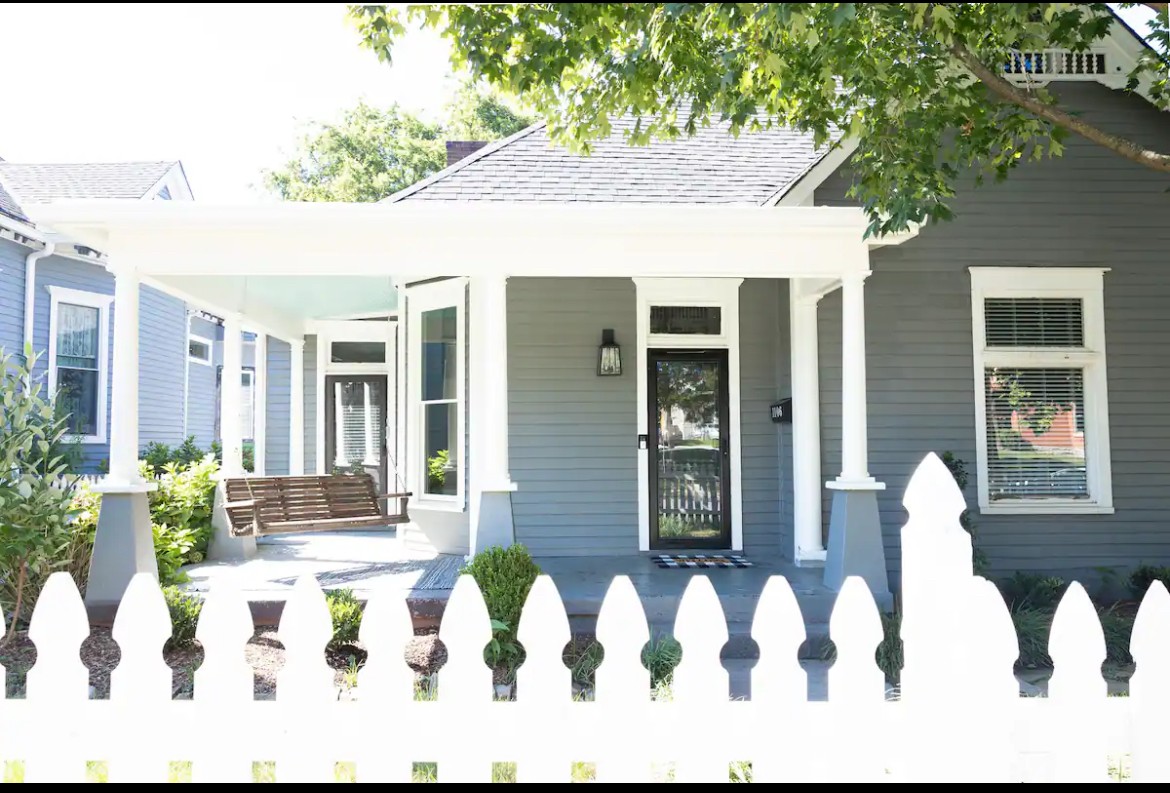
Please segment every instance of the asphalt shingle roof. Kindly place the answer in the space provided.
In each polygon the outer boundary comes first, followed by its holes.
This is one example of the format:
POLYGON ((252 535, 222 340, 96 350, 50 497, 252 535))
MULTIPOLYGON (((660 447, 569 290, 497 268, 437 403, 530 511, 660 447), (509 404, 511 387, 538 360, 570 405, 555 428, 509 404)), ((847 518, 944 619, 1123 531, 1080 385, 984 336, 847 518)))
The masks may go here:
POLYGON ((20 207, 12 196, 5 190, 2 182, 0 182, 0 215, 5 215, 20 221, 28 222, 28 218, 24 214, 20 207))
POLYGON ((27 204, 47 203, 56 200, 81 199, 140 199, 175 165, 174 161, 166 162, 143 162, 59 164, 25 164, 0 162, 0 182, 27 204))
POLYGON ((630 146, 622 134, 635 124, 631 117, 614 122, 612 136, 596 143, 590 156, 577 155, 551 143, 544 123, 535 125, 502 142, 493 144, 423 181, 386 199, 390 201, 413 200, 540 202, 728 204, 762 205, 792 185, 827 152, 814 150, 812 136, 782 128, 731 136, 728 123, 716 124, 675 141, 655 141, 647 146, 630 146))

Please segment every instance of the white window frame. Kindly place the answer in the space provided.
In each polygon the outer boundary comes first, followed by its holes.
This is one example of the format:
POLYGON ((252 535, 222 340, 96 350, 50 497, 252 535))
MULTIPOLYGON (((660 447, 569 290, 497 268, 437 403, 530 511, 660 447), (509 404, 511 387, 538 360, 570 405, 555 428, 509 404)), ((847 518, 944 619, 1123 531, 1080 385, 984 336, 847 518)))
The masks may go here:
POLYGON ((466 310, 467 278, 456 278, 448 280, 408 287, 408 327, 412 329, 409 335, 408 368, 409 389, 407 410, 411 419, 408 431, 407 474, 409 488, 414 494, 412 506, 417 505, 429 509, 462 512, 467 508, 466 496, 467 462, 466 415, 467 341, 466 310), (425 406, 422 400, 422 315, 427 312, 450 307, 456 308, 456 399, 458 462, 458 477, 455 495, 430 494, 425 492, 426 463, 423 459, 423 438, 422 433, 425 406))
MULTIPOLYGON (((740 330, 740 288, 744 278, 633 278, 636 289, 636 373, 637 380, 636 425, 638 435, 648 435, 648 350, 654 348, 726 349, 728 354, 730 515, 731 523, 731 551, 743 550, 741 434, 740 330), (651 310, 652 306, 677 306, 720 307, 720 334, 650 334, 651 310)), ((649 450, 638 449, 639 551, 650 551, 649 450)))
POLYGON ((113 302, 113 295, 96 293, 51 285, 46 288, 50 294, 50 309, 48 351, 48 389, 50 397, 55 397, 57 388, 57 336, 59 305, 63 303, 98 309, 98 388, 96 434, 70 436, 71 440, 84 444, 103 444, 107 442, 108 432, 108 383, 110 366, 109 339, 110 308, 113 302))
POLYGON ((214 348, 214 342, 210 338, 194 333, 188 333, 188 360, 195 363, 207 366, 211 366, 213 362, 214 348), (205 345, 207 349, 207 359, 201 358, 190 353, 190 346, 191 342, 197 342, 205 345))
POLYGON ((1109 268, 1067 267, 971 267, 974 364, 978 496, 980 511, 985 514, 1110 514, 1113 510, 1103 286, 1103 277, 1109 268), (1082 368, 1084 373, 1085 464, 1090 499, 1075 499, 1063 497, 991 501, 989 491, 986 414, 985 368, 997 366, 1023 368, 1082 368), (1073 298, 1082 300, 1084 349, 1022 347, 990 348, 986 346, 984 302, 988 298, 1073 298))

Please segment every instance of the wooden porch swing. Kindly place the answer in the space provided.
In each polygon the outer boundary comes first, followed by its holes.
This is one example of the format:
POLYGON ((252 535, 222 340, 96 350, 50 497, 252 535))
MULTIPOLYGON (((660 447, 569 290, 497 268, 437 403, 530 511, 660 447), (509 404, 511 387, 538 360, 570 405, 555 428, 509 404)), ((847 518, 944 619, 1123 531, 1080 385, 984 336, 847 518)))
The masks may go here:
MULTIPOLYGON (((323 475, 254 477, 246 476, 225 479, 225 509, 233 536, 260 536, 298 532, 321 532, 342 529, 381 527, 409 522, 407 506, 412 493, 405 491, 378 495, 374 477, 364 472, 323 475), (383 512, 381 502, 387 502, 387 510, 383 512)), ((403 484, 395 466, 395 476, 400 488, 403 484)))

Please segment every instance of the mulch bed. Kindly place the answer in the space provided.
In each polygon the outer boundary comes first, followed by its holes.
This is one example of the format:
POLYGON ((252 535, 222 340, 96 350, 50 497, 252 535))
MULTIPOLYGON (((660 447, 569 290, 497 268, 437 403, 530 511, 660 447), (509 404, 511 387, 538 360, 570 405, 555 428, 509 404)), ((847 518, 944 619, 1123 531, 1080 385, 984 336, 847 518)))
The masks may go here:
MULTIPOLYGON (((275 697, 277 673, 284 663, 284 648, 280 643, 275 629, 265 628, 257 631, 248 643, 245 651, 247 660, 254 670, 254 695, 256 699, 271 699, 275 697)), ((81 659, 90 672, 90 684, 93 688, 93 698, 109 698, 110 674, 120 661, 120 649, 107 628, 94 627, 81 648, 81 659)), ((0 662, 7 670, 7 696, 12 699, 24 697, 26 674, 36 661, 36 648, 24 631, 18 631, 10 642, 0 648, 0 662)), ((420 676, 432 675, 446 660, 445 650, 433 630, 424 630, 408 645, 405 660, 420 676)), ((193 689, 193 674, 203 660, 202 648, 196 647, 164 652, 164 659, 173 671, 173 697, 190 699, 193 689)), ((345 674, 352 662, 361 665, 365 659, 365 652, 358 644, 325 652, 326 661, 334 670, 334 682, 340 688, 345 686, 345 674)))

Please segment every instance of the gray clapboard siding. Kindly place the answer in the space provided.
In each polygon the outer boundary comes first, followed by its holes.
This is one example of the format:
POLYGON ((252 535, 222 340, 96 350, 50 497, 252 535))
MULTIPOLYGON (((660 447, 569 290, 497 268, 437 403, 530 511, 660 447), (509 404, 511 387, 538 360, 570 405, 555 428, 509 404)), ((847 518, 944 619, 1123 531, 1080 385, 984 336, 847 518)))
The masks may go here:
POLYGON ((25 259, 32 249, 6 239, 0 239, 0 347, 7 355, 23 355, 23 330, 25 271, 25 259))
POLYGON ((216 342, 219 329, 217 324, 197 316, 192 316, 190 320, 191 334, 212 340, 212 360, 208 365, 193 361, 188 361, 188 393, 186 434, 194 437, 197 445, 202 449, 208 449, 216 437, 216 421, 218 394, 217 383, 217 355, 220 351, 220 345, 216 342))
POLYGON ((630 279, 514 278, 508 282, 508 347, 510 472, 518 488, 512 498, 517 540, 538 555, 583 555, 636 553, 638 549, 637 466, 636 452, 635 289, 630 279), (623 353, 623 375, 617 378, 596 376, 597 351, 603 328, 613 328, 623 353))
MULTIPOLYGON (((1170 562, 1170 417, 1166 396, 1170 385, 1170 200, 1165 176, 1132 164, 1103 149, 1072 138, 1062 159, 1024 164, 1003 184, 963 188, 953 202, 955 221, 924 229, 917 239, 872 253, 873 276, 866 283, 871 473, 889 486, 880 499, 890 569, 898 571, 898 531, 905 517, 900 501, 911 470, 926 451, 953 451, 968 463, 973 479, 967 501, 975 505, 975 427, 969 265, 1110 266, 1104 285, 1115 515, 977 516, 978 538, 996 574, 1022 569, 1078 573, 1098 567, 1170 562)), ((1088 120, 1161 150, 1170 149, 1170 119, 1141 100, 1094 84, 1061 85, 1058 90, 1088 120)), ((839 464, 840 406, 840 297, 831 294, 821 303, 822 385, 826 478, 836 475, 839 464)), ((849 176, 841 172, 816 192, 817 204, 845 204, 849 176)))
POLYGON ((291 344, 269 336, 267 340, 265 467, 266 475, 288 474, 289 470, 289 452, 291 365, 291 344))
POLYGON ((142 286, 140 290, 139 323, 139 440, 140 447, 152 442, 174 445, 182 442, 184 430, 184 387, 187 353, 186 306, 184 302, 149 286, 142 286))
POLYGON ((792 552, 791 426, 771 423, 769 406, 789 393, 787 283, 776 280, 752 279, 744 281, 740 290, 741 425, 742 505, 744 552, 764 558, 790 557, 792 552))

